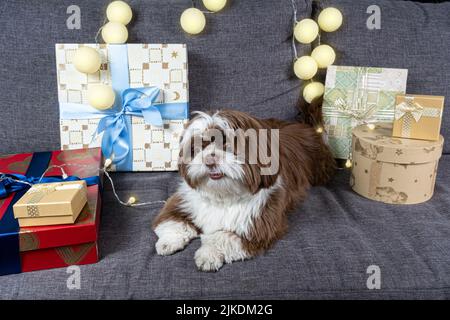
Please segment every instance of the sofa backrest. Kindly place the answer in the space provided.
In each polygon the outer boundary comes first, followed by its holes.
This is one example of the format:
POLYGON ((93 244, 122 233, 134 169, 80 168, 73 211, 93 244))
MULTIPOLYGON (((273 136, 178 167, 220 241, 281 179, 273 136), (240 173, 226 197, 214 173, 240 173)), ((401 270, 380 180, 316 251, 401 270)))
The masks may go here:
MULTIPOLYGON (((293 119, 297 113, 296 106, 302 84, 292 72, 293 53, 291 40, 292 28, 292 8, 290 0, 233 0, 228 8, 217 14, 206 14, 207 20, 206 30, 199 36, 188 36, 179 27, 179 16, 190 5, 190 1, 129 0, 134 12, 134 21, 129 25, 130 43, 186 43, 189 51, 190 110, 213 110, 219 108, 233 108, 249 112, 256 116, 293 119)), ((24 152, 59 149, 59 117, 54 49, 54 43, 79 43, 94 42, 95 35, 103 21, 108 0, 97 1, 81 0, 40 1, 35 0, 2 1, 0 5, 0 106, 1 110, 0 153, 24 152), (77 5, 81 11, 81 29, 67 29, 67 7, 77 5)), ((442 132, 447 139, 444 152, 450 153, 450 19, 450 3, 432 4, 392 0, 327 0, 324 5, 338 7, 344 14, 344 24, 338 32, 322 34, 322 42, 331 44, 338 52, 336 64, 350 65, 409 68, 408 93, 433 94, 447 96, 442 132), (366 25, 369 15, 368 8, 375 3, 381 9, 381 29, 369 30, 366 25)), ((298 8, 298 20, 315 14, 313 0, 294 0, 298 8)), ((297 44, 298 55, 309 54, 310 46, 297 44)))
MULTIPOLYGON (((270 0, 256 0, 232 1, 228 8, 217 14, 206 14, 207 24, 204 32, 197 36, 189 36, 182 31, 179 22, 180 15, 192 2, 184 0, 130 0, 135 17, 129 27, 129 43, 186 43, 188 49, 191 110, 213 110, 219 108, 233 108, 250 112, 256 116, 292 119, 297 113, 295 106, 300 90, 301 84, 292 72, 293 55, 290 37, 292 30, 292 8, 290 2, 282 3, 270 0)), ((54 49, 54 43, 93 43, 97 31, 102 24, 109 1, 75 0, 44 1, 34 0, 14 0, 0 3, 0 102, 1 112, 0 141, 0 153, 39 151, 60 148, 58 106, 54 49), (81 9, 81 29, 69 30, 66 26, 67 8, 74 4, 81 9)), ((311 7, 304 1, 297 1, 299 18, 310 16, 311 7)), ((199 7, 202 1, 197 1, 199 7)))

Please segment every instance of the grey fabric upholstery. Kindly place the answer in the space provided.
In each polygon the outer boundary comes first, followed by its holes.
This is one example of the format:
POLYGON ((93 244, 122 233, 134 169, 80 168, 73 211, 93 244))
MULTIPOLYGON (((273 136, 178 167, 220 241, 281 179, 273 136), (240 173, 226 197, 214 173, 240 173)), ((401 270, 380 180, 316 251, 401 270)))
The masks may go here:
MULTIPOLYGON (((440 162, 435 196, 427 203, 409 206, 396 206, 370 201, 352 192, 348 185, 348 171, 339 171, 330 186, 314 188, 306 201, 291 214, 289 233, 264 255, 248 261, 226 265, 219 273, 204 273, 196 271, 193 256, 200 243, 197 239, 184 251, 169 257, 156 256, 154 245, 157 237, 150 231, 150 224, 161 206, 136 209, 118 206, 107 184, 105 192, 99 244, 102 258, 99 263, 81 267, 81 290, 68 290, 66 269, 48 270, 0 277, 0 298, 10 299, 65 298, 155 298, 301 298, 310 299, 333 298, 450 298, 450 199, 450 155, 444 155, 440 162), (368 265, 378 265, 381 269, 381 290, 369 290, 366 286, 368 265)), ((178 17, 189 1, 130 0, 137 17, 130 29, 131 42, 187 42, 189 52, 190 92, 193 111, 221 107, 233 107, 260 116, 272 116, 287 119, 293 118, 300 85, 291 72, 292 53, 290 44, 291 12, 290 1, 250 0, 233 1, 229 9, 217 15, 208 15, 208 30, 201 37, 187 37, 178 28, 178 17)), ((0 3, 0 51, 0 103, 2 114, 0 130, 0 153, 39 151, 59 148, 58 115, 53 46, 55 42, 90 42, 98 28, 107 1, 59 1, 17 0, 0 3), (82 30, 65 29, 66 7, 77 3, 82 9, 82 30)), ((450 4, 431 5, 396 1, 376 1, 382 9, 382 29, 379 33, 365 29, 366 9, 370 1, 326 1, 343 10, 346 21, 340 33, 324 35, 323 39, 339 49, 339 64, 405 67, 410 69, 409 83, 412 93, 448 94, 450 83, 447 61, 450 4)), ((137 195, 140 199, 165 200, 176 188, 178 173, 122 173, 114 175, 121 196, 137 195)), ((311 15, 311 2, 298 0, 300 17, 311 15)), ((449 114, 447 110, 444 120, 444 133, 448 139, 449 114)), ((308 46, 297 45, 301 55, 308 46)))
MULTIPOLYGON (((407 206, 387 205, 365 199, 351 191, 348 185, 348 172, 340 171, 330 186, 313 188, 306 202, 290 215, 290 228, 286 236, 264 255, 251 260, 224 266, 218 273, 206 273, 197 271, 193 258, 200 241, 196 239, 183 251, 171 256, 165 257, 157 256, 154 247, 156 236, 150 230, 151 221, 158 212, 159 206, 139 209, 123 208, 117 209, 117 204, 109 189, 104 194, 104 209, 101 226, 100 239, 101 260, 98 264, 81 266, 81 290, 68 290, 66 286, 68 275, 65 269, 48 270, 0 277, 0 296, 4 298, 62 298, 66 299, 91 298, 123 298, 146 299, 181 298, 203 299, 212 298, 246 298, 250 299, 289 298, 313 299, 328 298, 353 298, 357 299, 374 298, 433 298, 450 299, 450 280, 448 270, 450 262, 450 190, 448 183, 450 176, 450 156, 445 156, 440 165, 435 196, 426 204, 407 206), (369 290, 366 286, 367 277, 366 270, 369 265, 378 265, 381 269, 381 290, 369 290)), ((176 187, 177 173, 158 173, 154 174, 120 174, 115 177, 121 181, 120 194, 125 195, 136 194, 141 198, 158 200, 166 198, 176 187)))

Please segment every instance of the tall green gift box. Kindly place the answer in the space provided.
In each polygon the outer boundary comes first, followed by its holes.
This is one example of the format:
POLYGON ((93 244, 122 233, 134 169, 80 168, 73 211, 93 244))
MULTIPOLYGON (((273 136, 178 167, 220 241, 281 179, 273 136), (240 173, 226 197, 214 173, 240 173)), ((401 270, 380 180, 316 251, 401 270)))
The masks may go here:
POLYGON ((328 136, 328 141, 336 159, 348 159, 351 151, 351 141, 352 129, 361 124, 379 122, 393 122, 395 101, 396 95, 405 93, 408 70, 402 69, 343 66, 329 66, 327 70, 323 107, 324 126, 328 136))

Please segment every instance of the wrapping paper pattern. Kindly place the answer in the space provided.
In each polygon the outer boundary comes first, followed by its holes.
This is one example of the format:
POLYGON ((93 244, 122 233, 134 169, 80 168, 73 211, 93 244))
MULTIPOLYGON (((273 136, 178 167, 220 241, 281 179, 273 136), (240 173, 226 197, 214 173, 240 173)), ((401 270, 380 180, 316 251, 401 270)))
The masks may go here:
MULTIPOLYGON (((101 205, 100 191, 101 185, 87 186, 87 203, 82 210, 74 224, 68 225, 22 227, 18 230, 21 272, 23 272, 67 266, 71 264, 85 264, 97 262, 99 258, 97 244, 101 205)), ((103 162, 100 148, 63 151, 53 151, 49 165, 76 164, 80 166, 66 166, 65 170, 67 174, 80 177, 89 177, 98 175, 103 162)), ((20 154, 0 156, 0 172, 25 174, 32 158, 32 154, 20 154)), ((0 200, 0 225, 9 206, 14 195, 0 200)), ((59 175, 60 171, 55 168, 48 171, 46 176, 59 175)), ((3 262, 0 259, 0 267, 3 262)))
POLYGON ((442 135, 438 141, 430 141, 395 138, 391 137, 392 123, 377 123, 374 130, 370 130, 364 125, 356 127, 353 131, 352 147, 353 163, 350 184, 354 191, 365 197, 374 200, 392 204, 414 204, 428 201, 433 195, 439 159, 442 153, 443 141, 442 135))
POLYGON ((398 95, 396 99, 395 116, 393 127, 393 136, 408 138, 430 140, 439 140, 439 136, 442 119, 444 104, 444 96, 412 95, 398 95))
POLYGON ((327 70, 323 107, 324 125, 327 133, 330 146, 336 158, 348 159, 351 149, 352 129, 362 123, 385 122, 392 122, 394 118, 394 108, 396 95, 406 92, 407 70, 403 69, 378 68, 341 66, 330 66, 327 70))
MULTIPOLYGON (((187 52, 185 44, 127 44, 128 54, 130 87, 135 88, 156 86, 161 90, 160 103, 177 103, 188 102, 187 52)), ((89 85, 99 83, 112 84, 111 75, 109 66, 108 45, 102 44, 56 44, 56 56, 58 83, 58 95, 60 103, 70 103, 87 104, 87 91, 89 85), (76 51, 81 46, 89 46, 99 50, 102 61, 101 68, 97 73, 89 75, 78 72, 73 65, 73 58, 76 51)), ((132 171, 176 171, 179 149, 179 139, 188 119, 178 120, 164 120, 164 128, 145 124, 143 118, 131 116, 132 130, 132 154, 133 158, 132 171)), ((96 130, 100 119, 66 120, 61 118, 60 122, 61 142, 61 149, 66 150, 101 146, 101 135, 93 139, 96 130)), ((117 169, 113 165, 112 170, 117 169)))

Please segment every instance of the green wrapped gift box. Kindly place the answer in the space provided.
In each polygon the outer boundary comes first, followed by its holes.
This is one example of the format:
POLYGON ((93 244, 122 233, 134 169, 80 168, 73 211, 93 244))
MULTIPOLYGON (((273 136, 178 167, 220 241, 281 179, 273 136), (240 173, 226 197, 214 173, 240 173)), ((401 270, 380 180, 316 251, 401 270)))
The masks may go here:
POLYGON ((351 133, 353 128, 361 124, 379 122, 393 122, 395 101, 396 95, 405 93, 408 71, 404 69, 340 66, 329 66, 327 70, 323 107, 324 124, 330 146, 336 158, 341 159, 349 158, 351 147, 351 133))

